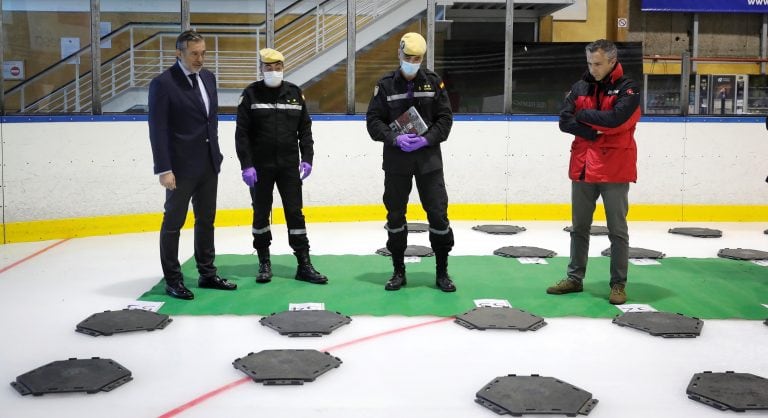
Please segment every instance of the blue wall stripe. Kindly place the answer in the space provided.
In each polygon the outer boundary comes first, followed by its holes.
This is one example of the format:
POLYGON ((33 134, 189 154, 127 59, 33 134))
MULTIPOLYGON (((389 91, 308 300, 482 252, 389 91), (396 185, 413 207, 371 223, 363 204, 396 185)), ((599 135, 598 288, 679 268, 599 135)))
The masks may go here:
MULTIPOLYGON (((56 122, 117 122, 134 121, 147 122, 147 114, 132 115, 128 114, 115 114, 113 115, 48 115, 4 116, 0 119, 0 123, 33 123, 56 122)), ((704 116, 643 116, 640 121, 655 123, 765 123, 765 116, 732 116, 728 117, 704 116)), ((490 121, 495 122, 499 121, 522 122, 558 121, 558 115, 511 115, 489 114, 456 114, 453 119, 458 122, 465 122, 469 121, 476 122, 490 121)), ((359 114, 354 115, 338 114, 316 114, 311 116, 314 121, 365 121, 365 115, 359 114)), ((231 114, 224 114, 219 116, 219 121, 235 121, 237 115, 231 114)))

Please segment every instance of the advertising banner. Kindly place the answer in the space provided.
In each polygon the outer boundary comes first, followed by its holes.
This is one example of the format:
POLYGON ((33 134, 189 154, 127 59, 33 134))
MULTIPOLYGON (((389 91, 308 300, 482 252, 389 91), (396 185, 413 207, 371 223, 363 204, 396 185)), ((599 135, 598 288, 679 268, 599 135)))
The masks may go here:
POLYGON ((712 12, 729 13, 733 12, 750 13, 768 13, 768 0, 642 0, 641 11, 648 11, 679 12, 712 12))

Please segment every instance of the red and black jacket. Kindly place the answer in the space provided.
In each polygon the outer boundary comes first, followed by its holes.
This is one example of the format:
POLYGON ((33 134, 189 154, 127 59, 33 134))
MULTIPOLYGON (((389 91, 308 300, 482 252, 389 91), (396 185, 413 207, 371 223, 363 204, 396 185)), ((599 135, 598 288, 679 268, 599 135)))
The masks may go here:
POLYGON ((624 76, 621 64, 617 63, 613 70, 601 81, 596 81, 589 72, 573 85, 566 98, 560 113, 559 127, 561 131, 576 135, 571 147, 571 156, 569 170, 569 179, 576 181, 583 181, 593 183, 620 183, 635 182, 637 178, 637 149, 634 137, 635 128, 640 116, 640 96, 638 88, 634 81, 624 76))

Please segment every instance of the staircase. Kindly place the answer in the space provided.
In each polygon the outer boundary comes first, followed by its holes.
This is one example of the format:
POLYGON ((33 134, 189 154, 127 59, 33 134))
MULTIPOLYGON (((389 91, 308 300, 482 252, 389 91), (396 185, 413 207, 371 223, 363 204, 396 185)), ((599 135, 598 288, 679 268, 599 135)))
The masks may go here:
MULTIPOLYGON (((152 79, 175 62, 175 41, 180 26, 174 23, 128 23, 100 39, 129 46, 117 54, 104 60, 100 68, 102 85, 101 98, 103 112, 146 111, 147 89, 152 79)), ((275 15, 275 21, 281 25, 275 32, 275 47, 286 56, 286 78, 299 85, 310 82, 346 58, 346 0, 302 0, 294 3, 275 15)), ((6 113, 87 113, 91 111, 91 87, 90 44, 6 92, 6 113)), ((217 75, 217 81, 222 105, 232 104, 245 86, 258 79, 258 50, 265 46, 266 25, 226 25, 200 24, 193 27, 205 36, 207 49, 206 66, 217 75)), ((356 0, 357 50, 377 41, 389 31, 423 11, 426 3, 422 0, 356 0)))

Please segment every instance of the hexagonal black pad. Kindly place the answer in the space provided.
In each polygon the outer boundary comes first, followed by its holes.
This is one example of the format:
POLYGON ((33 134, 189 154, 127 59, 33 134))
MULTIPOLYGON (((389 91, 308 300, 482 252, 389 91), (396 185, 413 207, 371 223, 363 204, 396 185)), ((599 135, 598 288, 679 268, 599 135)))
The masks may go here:
POLYGON ((504 307, 477 307, 463 314, 459 315, 455 318, 455 322, 469 329, 477 329, 481 330, 492 329, 506 329, 524 331, 534 331, 546 325, 543 318, 519 309, 504 307))
POLYGON ((351 318, 336 312, 324 310, 299 310, 297 311, 286 311, 270 315, 261 319, 260 323, 277 331, 282 335, 287 335, 293 337, 318 337, 324 334, 329 334, 334 330, 351 322, 351 318))
POLYGON ((555 256, 556 252, 544 248, 524 246, 507 246, 495 250, 493 254, 498 256, 515 258, 524 257, 529 257, 550 258, 555 256))
MULTIPOLYGON (((629 247, 628 251, 628 255, 630 259, 660 259, 665 257, 664 253, 654 250, 647 249, 634 247, 629 247)), ((601 254, 603 256, 610 257, 611 253, 610 247, 602 251, 601 254)))
POLYGON ((768 252, 758 250, 750 249, 743 249, 739 248, 733 249, 729 248, 725 248, 718 251, 717 255, 722 258, 726 258, 738 260, 757 260, 768 259, 768 252))
POLYGON ((261 382, 267 385, 301 385, 305 382, 313 382, 315 378, 333 368, 337 368, 342 363, 340 359, 332 356, 328 353, 315 350, 264 350, 258 353, 251 353, 247 356, 233 361, 233 366, 237 369, 243 371, 256 382, 261 382))
POLYGON ((513 225, 478 225, 471 228, 474 230, 495 235, 511 235, 526 231, 527 228, 513 225))
POLYGON ((101 391, 108 392, 132 380, 131 372, 113 360, 95 357, 90 359, 81 359, 71 358, 67 360, 55 361, 26 373, 18 376, 15 382, 11 382, 11 386, 23 395, 31 394, 35 396, 39 396, 49 393, 84 392, 91 394, 101 391))
POLYGON ((150 331, 165 328, 172 320, 168 315, 160 314, 153 312, 140 309, 125 309, 118 311, 106 311, 94 314, 79 323, 76 327, 76 331, 93 336, 105 335, 107 336, 117 333, 143 330, 150 331))
POLYGON ((722 231, 717 229, 704 228, 698 227, 681 227, 677 228, 672 228, 667 231, 670 233, 684 235, 703 238, 717 238, 722 237, 722 231))
POLYGON ((709 370, 702 373, 694 374, 686 390, 689 398, 721 410, 731 409, 737 412, 744 412, 748 410, 763 410, 768 409, 768 380, 762 377, 747 373, 736 373, 729 371, 722 373, 714 373, 709 370))
POLYGON ((679 314, 663 312, 628 312, 614 318, 612 322, 620 326, 624 326, 640 330, 648 333, 654 336, 660 336, 666 338, 694 338, 700 335, 704 323, 700 319, 679 314))
MULTIPOLYGON (((609 231, 607 227, 607 226, 596 225, 592 225, 590 228, 590 235, 597 236, 604 235, 608 235, 609 231)), ((567 232, 572 232, 573 228, 572 226, 566 226, 563 230, 567 232)))
POLYGON ((526 376, 511 375, 498 377, 477 392, 475 402, 492 410, 498 414, 510 414, 514 416, 521 416, 525 414, 564 414, 568 416, 576 416, 577 414, 588 415, 597 403, 598 399, 592 399, 591 393, 555 378, 536 375, 526 376))
MULTIPOLYGON (((407 245, 405 252, 405 257, 427 257, 434 256, 434 252, 430 247, 415 245, 407 245)), ((391 256, 391 252, 386 248, 381 248, 376 250, 376 254, 387 256, 391 256)))
MULTIPOLYGON (((424 223, 412 223, 410 222, 406 224, 407 230, 410 233, 423 233, 428 231, 429 229, 429 225, 424 223)), ((386 224, 384 226, 386 229, 386 224)))

